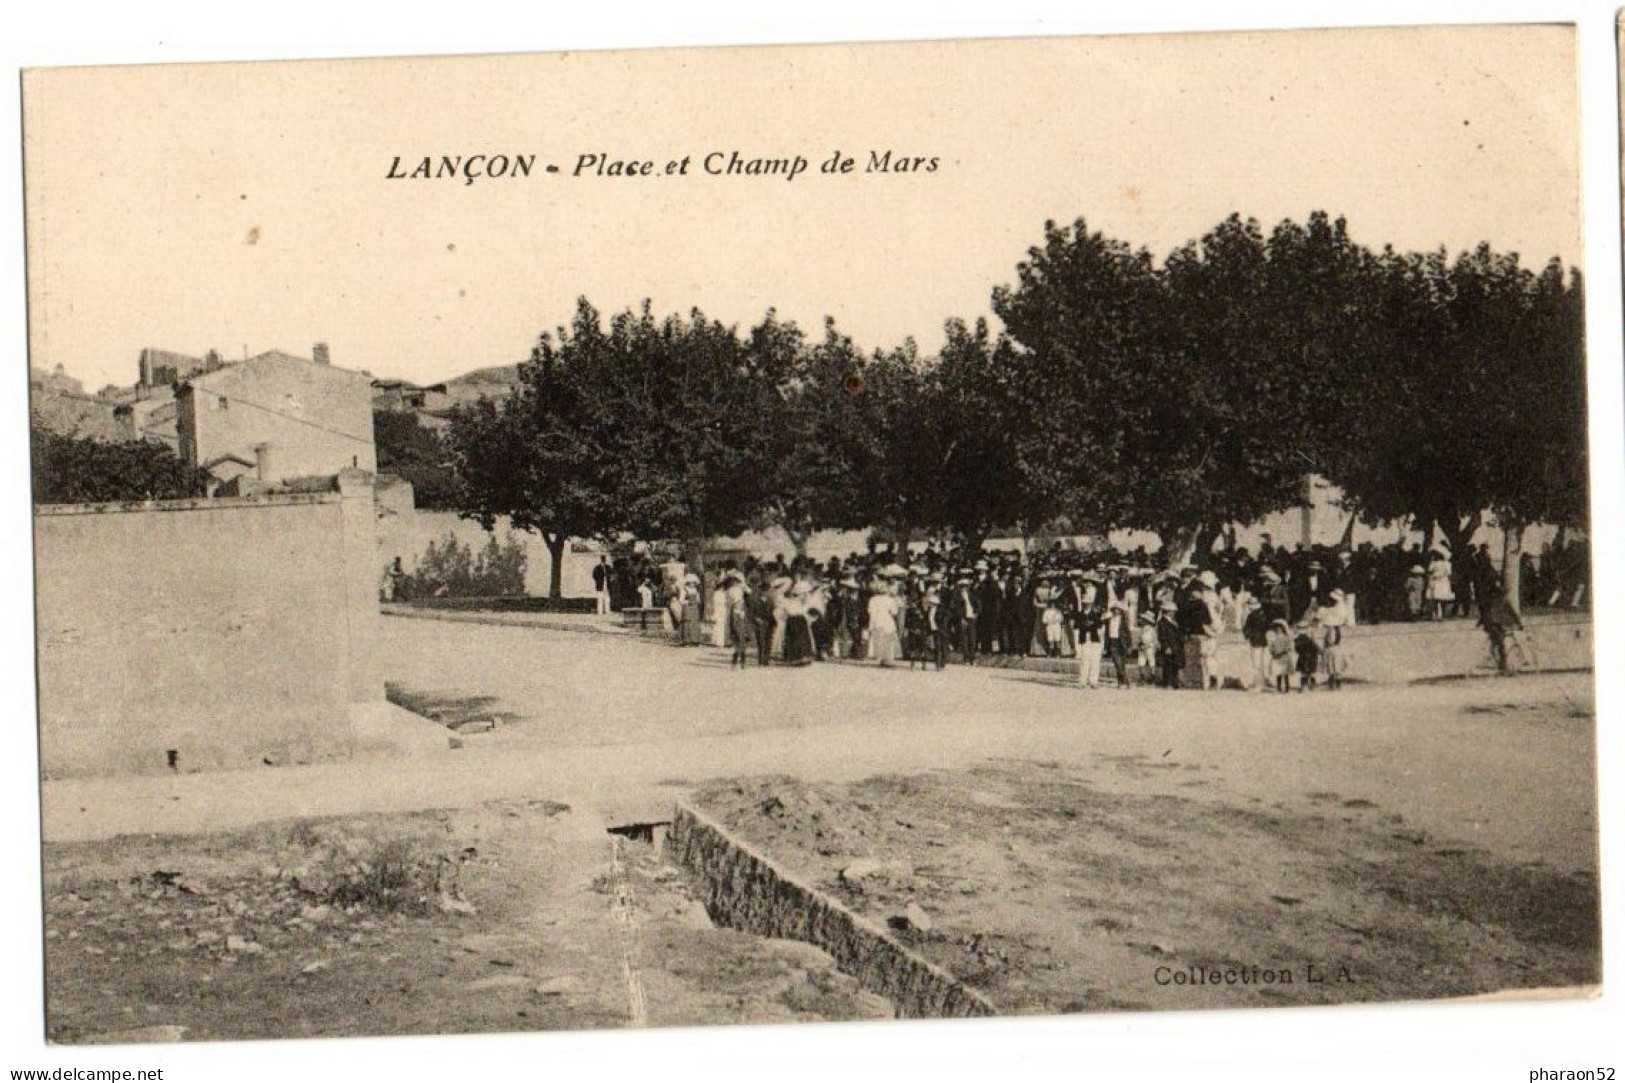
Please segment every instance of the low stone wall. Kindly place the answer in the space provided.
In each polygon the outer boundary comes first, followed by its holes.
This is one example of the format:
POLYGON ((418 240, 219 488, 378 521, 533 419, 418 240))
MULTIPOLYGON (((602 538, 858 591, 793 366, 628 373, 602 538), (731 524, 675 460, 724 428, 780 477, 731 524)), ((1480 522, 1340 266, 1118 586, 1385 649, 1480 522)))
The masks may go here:
POLYGON ((937 1018, 988 1016, 997 1012, 986 997, 897 942, 878 927, 826 895, 795 880, 703 814, 680 804, 676 809, 667 842, 668 851, 701 886, 708 911, 718 923, 760 936, 801 940, 828 952, 842 971, 856 978, 865 989, 890 999, 900 1017, 937 1018))
MULTIPOLYGON (((1350 679, 1377 684, 1398 684, 1493 673, 1486 635, 1471 619, 1359 626, 1345 631, 1342 653, 1350 679)), ((1548 613, 1527 616, 1523 639, 1529 650, 1520 667, 1527 670, 1554 671, 1588 670, 1593 667, 1591 618, 1584 614, 1548 613)), ((1249 652, 1239 635, 1228 635, 1220 642, 1219 671, 1229 677, 1242 677, 1250 668, 1249 652)))
POLYGON ((489 597, 462 597, 414 598, 400 604, 416 608, 455 611, 596 614, 597 601, 595 597, 565 597, 556 599, 546 596, 493 596, 489 597))

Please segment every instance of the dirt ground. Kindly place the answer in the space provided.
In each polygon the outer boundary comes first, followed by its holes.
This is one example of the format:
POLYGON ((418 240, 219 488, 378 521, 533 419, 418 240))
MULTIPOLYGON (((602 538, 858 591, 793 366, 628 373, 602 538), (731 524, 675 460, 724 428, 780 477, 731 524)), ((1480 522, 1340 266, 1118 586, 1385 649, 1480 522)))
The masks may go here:
POLYGON ((862 991, 814 948, 714 928, 655 846, 614 838, 592 824, 586 840, 566 807, 545 801, 499 801, 462 811, 279 822, 233 833, 184 837, 125 837, 94 843, 49 844, 45 848, 47 1037, 61 1043, 449 1033, 890 1017, 890 1005, 862 991), (315 864, 336 842, 368 854, 367 841, 391 841, 444 881, 427 906, 403 912, 325 902, 315 864))
POLYGON ((843 901, 993 1000, 1002 1012, 1035 1013, 1154 1008, 1209 1008, 1424 999, 1599 982, 1600 936, 1596 873, 1559 871, 1540 861, 1513 863, 1411 827, 1402 815, 1355 794, 1313 791, 1272 803, 1230 792, 1209 766, 1171 756, 1096 754, 1088 767, 1006 761, 971 768, 874 777, 847 784, 811 785, 783 776, 714 783, 696 794, 696 803, 786 868, 843 901))
POLYGON ((81 1042, 153 1026, 194 1038, 410 1033, 867 1017, 891 1014, 810 948, 712 928, 654 849, 626 841, 617 865, 606 827, 668 816, 691 793, 781 863, 885 922, 915 902, 932 927, 897 932, 1012 1011, 1237 1005, 1433 997, 1591 981, 1597 972, 1595 727, 1589 674, 1545 675, 1289 696, 1082 690, 1061 675, 961 668, 930 674, 856 666, 729 670, 725 651, 676 649, 609 637, 434 621, 385 621, 392 694, 457 730, 464 747, 430 756, 219 772, 48 781, 43 787, 50 1034, 81 1042), (288 881, 299 843, 330 828, 405 834, 456 865, 457 898, 473 906, 393 917, 364 911, 304 919, 309 903, 288 881), (1292 986, 1172 984, 1209 963, 1292 971, 1292 986), (838 874, 862 857, 898 866, 843 886, 838 874))

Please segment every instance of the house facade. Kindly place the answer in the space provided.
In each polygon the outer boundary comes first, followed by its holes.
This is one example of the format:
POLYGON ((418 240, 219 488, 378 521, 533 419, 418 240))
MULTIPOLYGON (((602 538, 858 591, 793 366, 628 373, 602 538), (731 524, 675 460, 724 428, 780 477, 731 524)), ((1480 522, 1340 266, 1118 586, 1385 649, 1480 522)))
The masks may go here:
POLYGON ((377 467, 372 422, 372 382, 369 376, 274 350, 179 382, 175 391, 177 443, 180 457, 213 473, 221 482, 252 472, 258 480, 272 485, 303 477, 331 476, 349 468, 376 474, 377 467))

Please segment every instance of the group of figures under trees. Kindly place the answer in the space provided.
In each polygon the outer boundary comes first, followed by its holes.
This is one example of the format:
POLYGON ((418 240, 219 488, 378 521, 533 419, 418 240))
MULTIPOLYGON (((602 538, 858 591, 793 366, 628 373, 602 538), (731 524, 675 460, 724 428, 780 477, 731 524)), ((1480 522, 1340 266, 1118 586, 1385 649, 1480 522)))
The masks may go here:
POLYGON ((542 535, 559 565, 567 537, 676 540, 696 563, 707 539, 777 524, 799 544, 819 528, 875 529, 898 543, 929 534, 975 548, 996 530, 1032 533, 1062 520, 1080 533, 1139 527, 1158 534, 1166 563, 1201 562, 1225 527, 1298 504, 1305 473, 1320 474, 1341 488, 1351 509, 1369 522, 1406 522, 1461 553, 1490 514, 1515 546, 1526 523, 1583 525, 1588 505, 1581 275, 1554 259, 1537 272, 1486 244, 1456 257, 1369 249, 1351 239, 1344 221, 1319 213, 1265 229, 1236 215, 1162 259, 1086 226, 1051 224, 990 303, 1004 331, 949 318, 940 351, 925 357, 911 341, 865 354, 830 319, 816 338, 771 312, 745 331, 693 313, 657 318, 648 303, 605 319, 583 298, 569 326, 541 336, 511 395, 458 411, 447 431, 463 512, 490 525, 499 515, 542 535))

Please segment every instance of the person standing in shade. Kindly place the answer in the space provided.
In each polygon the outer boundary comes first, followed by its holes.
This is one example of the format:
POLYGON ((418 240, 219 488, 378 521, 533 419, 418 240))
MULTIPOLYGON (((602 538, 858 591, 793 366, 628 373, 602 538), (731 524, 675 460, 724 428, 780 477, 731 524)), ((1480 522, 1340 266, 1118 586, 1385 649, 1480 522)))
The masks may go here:
POLYGON ((753 585, 748 597, 748 602, 759 666, 767 666, 771 663, 773 638, 775 626, 775 605, 770 584, 765 574, 758 571, 758 579, 753 585))
POLYGON ((960 576, 951 607, 958 634, 958 642, 962 658, 967 665, 975 665, 978 645, 978 613, 972 577, 967 574, 960 576))
POLYGON ((591 570, 595 589, 595 611, 597 615, 607 615, 610 611, 610 597, 609 592, 611 576, 611 570, 606 556, 601 555, 598 564, 591 570))
POLYGON ((976 569, 980 575, 974 595, 977 605, 978 648, 980 653, 990 656, 994 654, 1000 644, 1004 620, 1004 596, 1002 583, 988 562, 984 560, 977 562, 976 569))
POLYGON ((883 580, 879 589, 871 596, 868 606, 868 635, 869 658, 883 668, 889 668, 899 655, 899 636, 898 619, 901 609, 895 583, 883 580))
POLYGON ((1432 554, 1432 559, 1428 567, 1428 578, 1427 595, 1431 610, 1431 620, 1440 621, 1446 616, 1448 610, 1454 603, 1456 596, 1453 586, 1453 569, 1451 561, 1443 550, 1435 549, 1432 554))
POLYGON ((1293 642, 1293 647, 1296 658, 1296 665, 1299 681, 1298 689, 1300 693, 1315 689, 1320 666, 1320 647, 1314 626, 1307 622, 1300 622, 1298 633, 1293 642))
POLYGON ((1287 623, 1283 618, 1271 621, 1268 632, 1268 649, 1270 657, 1270 671, 1276 691, 1280 693, 1288 693, 1291 689, 1291 680, 1295 665, 1292 634, 1287 623))
POLYGON ((802 666, 810 664, 814 659, 815 649, 811 632, 809 609, 810 592, 805 581, 797 579, 785 593, 782 604, 785 622, 782 659, 787 666, 802 666))
POLYGON ((755 643, 755 630, 750 614, 750 593, 745 586, 743 579, 737 572, 730 572, 723 580, 723 605, 718 619, 725 624, 732 649, 731 666, 737 665, 741 669, 746 668, 751 651, 755 643))
POLYGON ((1170 598, 1160 603, 1158 620, 1155 627, 1157 648, 1162 688, 1178 689, 1185 651, 1184 636, 1178 617, 1179 605, 1170 598))
POLYGON ((1105 651, 1112 664, 1119 688, 1126 689, 1134 685, 1135 624, 1125 603, 1120 600, 1112 600, 1108 607, 1103 632, 1105 651))
POLYGON ((945 668, 949 645, 949 634, 941 589, 942 581, 939 575, 933 574, 928 578, 925 599, 925 609, 927 633, 936 670, 941 673, 945 668))
POLYGON ((727 576, 731 574, 731 569, 725 569, 721 576, 713 569, 707 569, 706 575, 711 585, 711 589, 707 596, 707 611, 705 615, 711 622, 711 635, 712 645, 719 648, 726 647, 728 642, 727 583, 727 576))
POLYGON ((1505 596, 1505 592, 1497 584, 1495 588, 1481 595, 1479 600, 1480 612, 1478 623, 1488 637, 1492 658, 1500 675, 1511 675, 1515 670, 1510 656, 1509 645, 1518 647, 1520 655, 1526 658, 1521 637, 1522 627, 1521 620, 1505 596))
POLYGON ((674 610, 679 617, 680 644, 685 646, 701 645, 704 641, 702 622, 702 583, 700 577, 693 573, 687 573, 679 584, 674 603, 674 610))
POLYGON ((1250 670, 1248 685, 1249 689, 1261 693, 1271 682, 1269 655, 1269 636, 1270 618, 1257 599, 1249 597, 1244 603, 1244 614, 1241 631, 1249 649, 1250 670))
POLYGON ((1072 615, 1072 622, 1075 633, 1079 682, 1081 687, 1092 689, 1098 688, 1104 644, 1103 639, 1103 615, 1098 602, 1098 596, 1092 592, 1088 596, 1080 599, 1079 607, 1072 615))

